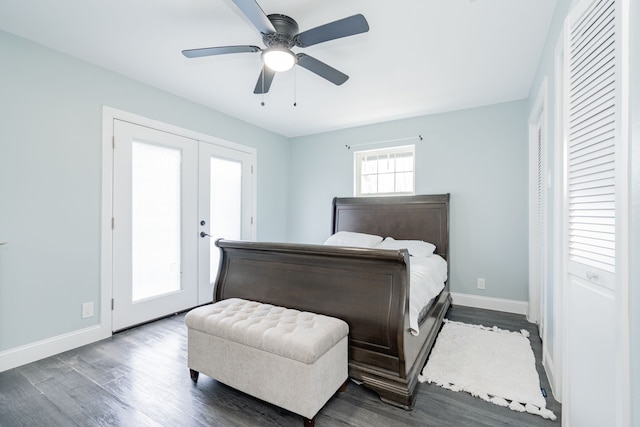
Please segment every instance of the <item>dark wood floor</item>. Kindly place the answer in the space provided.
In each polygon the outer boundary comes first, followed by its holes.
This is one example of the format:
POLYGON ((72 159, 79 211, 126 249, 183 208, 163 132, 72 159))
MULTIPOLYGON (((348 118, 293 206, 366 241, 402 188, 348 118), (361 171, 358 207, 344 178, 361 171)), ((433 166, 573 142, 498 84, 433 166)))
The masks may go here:
MULTIPOLYGON (((111 338, 14 369, 0 373, 0 426, 260 426, 271 425, 300 427, 302 422, 299 416, 253 398, 202 375, 196 385, 191 381, 186 364, 186 328, 181 314, 116 334, 111 338)), ((419 384, 414 411, 406 411, 382 403, 373 392, 350 382, 345 392, 334 396, 316 417, 316 426, 532 426, 560 426, 561 406, 552 398, 548 382, 539 362, 541 349, 536 326, 526 322, 524 316, 457 306, 447 314, 450 319, 513 330, 528 329, 531 333, 532 346, 536 355, 542 386, 548 391, 547 406, 559 418, 554 422, 526 413, 520 413, 488 403, 462 392, 456 393, 431 384, 419 384)))

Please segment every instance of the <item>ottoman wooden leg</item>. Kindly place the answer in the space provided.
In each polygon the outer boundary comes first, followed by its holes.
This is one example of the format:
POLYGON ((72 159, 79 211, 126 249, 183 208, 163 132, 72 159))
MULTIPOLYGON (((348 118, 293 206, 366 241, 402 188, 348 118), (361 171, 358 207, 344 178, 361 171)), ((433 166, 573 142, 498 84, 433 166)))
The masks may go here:
POLYGON ((199 376, 199 372, 192 369, 190 369, 190 376, 193 382, 197 382, 199 376))
POLYGON ((315 417, 311 419, 309 419, 305 417, 303 417, 303 423, 305 427, 314 427, 315 421, 315 417))

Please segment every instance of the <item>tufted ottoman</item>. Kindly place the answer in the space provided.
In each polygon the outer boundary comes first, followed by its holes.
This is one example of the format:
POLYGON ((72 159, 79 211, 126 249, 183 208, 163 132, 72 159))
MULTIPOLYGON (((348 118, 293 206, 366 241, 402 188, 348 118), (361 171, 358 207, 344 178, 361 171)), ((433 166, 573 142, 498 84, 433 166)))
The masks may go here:
POLYGON ((348 376, 348 326, 344 321, 331 317, 235 298, 192 309, 184 318, 188 329, 188 366, 191 371, 191 378, 196 381, 200 372, 243 392, 303 416, 306 425, 313 425, 315 416, 338 389, 342 389, 348 376))

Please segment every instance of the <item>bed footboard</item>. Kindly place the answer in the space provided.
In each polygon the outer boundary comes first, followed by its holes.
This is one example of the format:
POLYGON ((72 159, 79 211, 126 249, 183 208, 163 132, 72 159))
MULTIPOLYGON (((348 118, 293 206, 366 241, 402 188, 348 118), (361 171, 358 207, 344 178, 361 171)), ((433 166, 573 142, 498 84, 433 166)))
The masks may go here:
POLYGON ((407 409, 413 406, 417 377, 432 345, 450 301, 448 290, 442 292, 422 323, 426 325, 417 338, 409 334, 408 299, 409 256, 406 250, 395 251, 312 245, 219 240, 215 243, 221 250, 221 263, 215 291, 215 301, 236 297, 318 313, 340 318, 349 324, 349 375, 377 392, 383 400, 407 409))

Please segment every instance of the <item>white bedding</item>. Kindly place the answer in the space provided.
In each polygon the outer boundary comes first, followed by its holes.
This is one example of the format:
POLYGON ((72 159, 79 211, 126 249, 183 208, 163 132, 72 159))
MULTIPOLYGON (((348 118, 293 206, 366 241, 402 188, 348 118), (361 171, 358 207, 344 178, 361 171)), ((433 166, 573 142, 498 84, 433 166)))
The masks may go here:
POLYGON ((418 318, 422 309, 444 288, 444 284, 447 279, 447 262, 441 257, 435 254, 427 257, 410 257, 410 302, 409 306, 410 312, 410 330, 412 334, 417 336, 419 332, 418 318))

